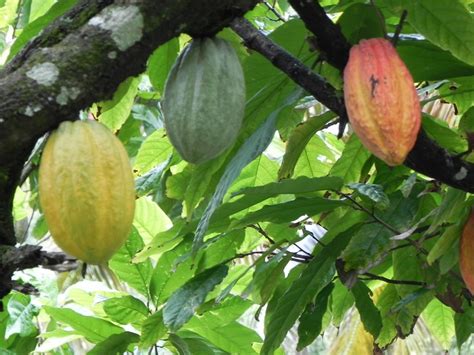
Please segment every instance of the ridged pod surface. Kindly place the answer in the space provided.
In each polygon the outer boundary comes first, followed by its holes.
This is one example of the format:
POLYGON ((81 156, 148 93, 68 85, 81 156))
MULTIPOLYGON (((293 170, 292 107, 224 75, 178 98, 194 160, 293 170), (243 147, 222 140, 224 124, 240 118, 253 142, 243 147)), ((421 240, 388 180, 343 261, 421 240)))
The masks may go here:
POLYGON ((243 72, 238 58, 233 48, 227 41, 217 38, 194 39, 182 52, 171 70, 166 83, 162 105, 165 127, 171 142, 182 158, 191 163, 200 164, 217 156, 232 145, 235 141, 239 132, 244 114, 245 104, 245 84, 243 72))
POLYGON ((108 128, 97 122, 87 121, 63 122, 50 136, 46 144, 42 155, 39 172, 39 185, 40 203, 51 234, 57 245, 67 253, 90 264, 101 264, 108 260, 123 244, 127 238, 133 222, 135 203, 134 179, 126 151, 121 143, 108 128))
POLYGON ((415 143, 421 124, 421 113, 419 100, 411 74, 390 42, 382 38, 375 38, 362 41, 351 48, 349 60, 344 70, 344 96, 349 120, 354 131, 368 150, 391 166, 402 164, 415 143))
POLYGON ((464 227, 461 238, 460 243, 460 268, 463 280, 470 291, 474 296, 474 212, 471 212, 470 216, 464 227))

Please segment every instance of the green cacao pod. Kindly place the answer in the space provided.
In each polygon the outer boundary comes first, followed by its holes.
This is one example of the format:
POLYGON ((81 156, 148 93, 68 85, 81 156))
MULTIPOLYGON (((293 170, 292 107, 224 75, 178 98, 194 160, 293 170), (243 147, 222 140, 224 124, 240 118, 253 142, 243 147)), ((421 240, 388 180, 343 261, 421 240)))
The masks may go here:
POLYGON ((97 122, 89 120, 87 121, 63 122, 50 136, 46 144, 42 155, 39 172, 39 185, 40 203, 51 234, 57 245, 67 253, 90 264, 101 264, 108 260, 124 243, 131 229, 134 215, 135 200, 134 179, 126 151, 121 143, 108 128, 97 122))
POLYGON ((472 294, 474 295, 474 212, 471 212, 470 216, 465 225, 461 236, 460 245, 460 253, 459 260, 462 277, 466 285, 472 294))
POLYGON ((421 112, 419 100, 411 74, 390 42, 382 38, 364 40, 351 48, 349 60, 344 72, 344 96, 349 120, 354 131, 368 150, 391 166, 402 164, 415 143, 421 122, 421 112))
POLYGON ((166 82, 162 104, 165 127, 171 142, 182 158, 191 163, 198 164, 209 160, 217 156, 232 145, 235 141, 239 132, 244 114, 245 104, 245 84, 243 72, 238 58, 233 48, 227 41, 217 38, 194 39, 182 52, 171 70, 166 82))

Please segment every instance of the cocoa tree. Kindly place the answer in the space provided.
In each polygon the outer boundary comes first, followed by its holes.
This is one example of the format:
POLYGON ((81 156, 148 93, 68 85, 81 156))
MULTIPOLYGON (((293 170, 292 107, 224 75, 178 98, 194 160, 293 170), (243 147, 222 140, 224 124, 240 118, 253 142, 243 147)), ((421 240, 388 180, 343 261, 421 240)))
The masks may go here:
MULTIPOLYGON (((473 65, 471 2, 458 0, 288 1, 238 0, 234 1, 68 0, 58 1, 0 0, 4 66, 0 75, 0 202, 0 296, 2 300, 0 349, 14 353, 94 349, 90 353, 158 352, 160 347, 181 353, 275 353, 282 344, 288 353, 307 348, 310 353, 328 337, 335 353, 340 342, 348 342, 346 327, 357 332, 356 338, 374 353, 403 344, 402 339, 418 336, 424 328, 438 345, 423 344, 433 351, 464 345, 472 333, 472 296, 465 283, 470 263, 462 260, 464 280, 459 270, 459 240, 470 211, 474 185, 469 136, 473 65), (134 225, 127 241, 106 266, 78 269, 78 261, 54 248, 38 199, 37 172, 46 135, 64 120, 95 119, 108 127, 124 143, 135 170, 137 199, 134 225), (235 144, 217 157, 199 165, 184 162, 166 137, 160 105, 167 75, 174 61, 190 39, 216 35, 230 42, 239 55, 247 86, 246 113, 235 144), (378 37, 390 39, 413 76, 424 113, 416 144, 402 166, 390 167, 366 150, 357 136, 348 129, 342 78, 351 47, 363 39, 378 37), (265 325, 263 333, 242 324, 242 314, 250 312, 265 325), (336 327, 340 327, 339 337, 334 337, 336 327)), ((470 232, 464 232, 463 242, 470 246, 470 232)))

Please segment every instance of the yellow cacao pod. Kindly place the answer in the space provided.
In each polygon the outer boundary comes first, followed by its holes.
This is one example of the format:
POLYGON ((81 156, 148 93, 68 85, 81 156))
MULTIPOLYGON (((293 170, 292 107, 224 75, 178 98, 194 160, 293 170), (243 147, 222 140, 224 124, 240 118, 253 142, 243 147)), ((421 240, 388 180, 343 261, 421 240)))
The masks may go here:
POLYGON ((419 100, 411 74, 390 42, 382 38, 364 40, 351 48, 348 62, 344 70, 344 96, 349 120, 354 131, 368 150, 391 166, 402 164, 415 143, 421 122, 421 113, 419 100))
POLYGON ((470 291, 474 296, 474 212, 471 212, 470 216, 464 227, 461 237, 460 244, 460 268, 463 280, 470 291))
POLYGON ((97 122, 89 120, 87 121, 63 122, 50 136, 46 144, 42 155, 39 172, 39 185, 40 203, 51 234, 57 245, 67 253, 90 264, 101 264, 108 260, 124 243, 131 229, 134 214, 135 200, 134 179, 126 151, 121 143, 108 128, 97 122))

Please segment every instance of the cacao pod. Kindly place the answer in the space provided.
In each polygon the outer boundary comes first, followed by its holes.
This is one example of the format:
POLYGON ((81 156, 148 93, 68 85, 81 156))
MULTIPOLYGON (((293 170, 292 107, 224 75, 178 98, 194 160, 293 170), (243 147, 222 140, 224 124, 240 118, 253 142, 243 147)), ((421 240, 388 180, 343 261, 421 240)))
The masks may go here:
POLYGON ((419 100, 411 74, 390 42, 382 38, 375 38, 362 41, 351 48, 348 62, 344 70, 344 98, 349 120, 354 131, 368 150, 391 166, 402 164, 415 143, 421 124, 421 113, 419 100))
POLYGON ((244 114, 245 104, 245 84, 243 72, 238 58, 233 48, 227 41, 217 38, 194 39, 182 52, 171 70, 166 82, 162 104, 165 127, 171 142, 182 158, 191 163, 198 164, 209 160, 217 156, 232 145, 235 141, 239 132, 244 114))
POLYGON ((474 295, 474 212, 471 212, 470 216, 463 229, 460 241, 460 254, 459 258, 460 262, 460 268, 462 277, 466 285, 472 294, 474 295))
POLYGON ((39 187, 40 203, 51 234, 57 245, 67 253, 90 264, 99 264, 106 261, 123 245, 131 229, 134 215, 135 200, 134 179, 126 151, 121 143, 108 128, 97 122, 90 120, 86 121, 64 122, 50 136, 44 148, 39 169, 39 187))

